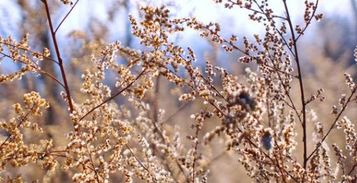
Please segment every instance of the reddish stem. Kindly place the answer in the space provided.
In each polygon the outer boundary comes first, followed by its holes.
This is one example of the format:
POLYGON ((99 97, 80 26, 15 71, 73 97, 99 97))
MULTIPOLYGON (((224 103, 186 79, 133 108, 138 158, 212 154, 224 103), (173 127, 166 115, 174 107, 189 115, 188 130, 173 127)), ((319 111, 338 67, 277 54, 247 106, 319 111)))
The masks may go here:
POLYGON ((42 1, 45 5, 46 13, 49 24, 50 29, 51 33, 51 36, 53 40, 54 46, 58 61, 58 64, 60 68, 61 74, 64 84, 64 86, 67 98, 70 111, 72 113, 74 109, 73 106, 69 88, 68 83, 66 77, 63 61, 60 53, 58 44, 53 26, 50 14, 48 5, 47 0, 42 0, 42 1))
POLYGON ((307 134, 306 115, 306 107, 305 98, 303 81, 302 77, 302 73, 300 65, 300 61, 297 46, 297 41, 296 39, 294 30, 289 12, 286 0, 283 0, 284 6, 287 16, 287 21, 289 25, 290 30, 292 37, 292 41, 294 49, 295 56, 295 60, 297 65, 298 73, 298 77, 300 89, 301 98, 302 112, 303 118, 302 116, 303 128, 303 166, 305 170, 307 166, 307 134))

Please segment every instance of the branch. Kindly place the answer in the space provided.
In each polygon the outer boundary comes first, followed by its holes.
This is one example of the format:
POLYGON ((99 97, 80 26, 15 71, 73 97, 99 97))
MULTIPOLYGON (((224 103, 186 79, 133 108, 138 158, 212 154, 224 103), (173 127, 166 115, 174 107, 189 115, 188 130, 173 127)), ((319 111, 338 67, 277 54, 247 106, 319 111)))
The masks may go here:
POLYGON ((45 5, 46 12, 52 37, 55 50, 57 56, 58 62, 60 68, 63 81, 64 82, 65 90, 67 98, 70 111, 72 113, 74 109, 73 106, 69 88, 67 81, 65 72, 64 67, 63 61, 60 54, 59 48, 55 34, 50 14, 48 5, 47 0, 42 0, 42 1, 45 5))
POLYGON ((297 46, 297 39, 295 38, 295 34, 288 8, 286 0, 283 0, 284 6, 287 16, 287 21, 289 25, 290 30, 292 37, 292 41, 294 49, 295 55, 295 60, 297 65, 298 73, 298 77, 300 89, 301 98, 302 112, 302 118, 303 124, 302 122, 303 128, 303 141, 304 145, 303 150, 303 165, 304 169, 306 169, 307 163, 307 135, 306 116, 306 107, 305 98, 303 81, 302 77, 302 73, 300 65, 300 61, 297 46))
MULTIPOLYGON (((64 88, 66 87, 53 75, 43 70, 41 70, 41 69, 36 62, 32 61, 37 67, 36 69, 37 69, 36 71, 41 73, 44 74, 44 75, 49 77, 59 84, 61 86, 64 88)), ((12 60, 20 62, 24 64, 28 64, 22 61, 23 60, 15 59, 9 55, 5 53, 1 52, 0 51, 1 56, 2 54, 4 58, 5 57, 12 59, 12 60)))
POLYGON ((332 129, 334 129, 335 126, 340 117, 347 107, 349 102, 350 102, 353 96, 356 92, 357 91, 357 87, 356 87, 352 90, 351 94, 344 105, 341 110, 338 114, 334 120, 332 124, 327 132, 318 144, 311 154, 307 157, 306 161, 310 159, 314 154, 315 153, 317 152, 318 148, 320 148, 322 144, 326 139, 329 134, 331 133, 332 129))
MULTIPOLYGON (((255 144, 250 138, 246 137, 245 138, 249 144, 256 148, 260 150, 261 153, 271 161, 276 167, 277 165, 273 162, 275 162, 268 154, 263 151, 261 151, 258 145, 255 144)), ((208 100, 207 102, 212 106, 220 113, 225 116, 228 116, 228 114, 227 114, 220 109, 217 105, 215 105, 212 101, 208 100)), ((282 169, 282 171, 286 173, 292 179, 296 182, 298 182, 297 178, 294 177, 288 170, 282 169)), ((188 86, 194 90, 195 90, 195 87, 187 83, 188 86)), ((238 127, 237 126, 238 131, 242 133, 243 133, 243 130, 238 127)), ((177 74, 169 70, 168 71, 172 74, 177 76, 177 74)), ((228 102, 225 98, 224 100, 227 102, 228 102)), ((163 67, 165 66, 160 66, 163 67)), ((279 168, 278 166, 277 168, 279 168)))
POLYGON ((74 5, 73 5, 69 11, 61 21, 57 27, 54 32, 56 34, 58 30, 66 19, 70 14, 75 7, 79 1, 80 0, 77 0, 74 5))
POLYGON ((55 60, 49 57, 44 55, 45 54, 41 54, 35 51, 33 51, 29 49, 25 49, 20 47, 16 45, 10 44, 12 43, 1 42, 1 44, 3 44, 7 46, 8 46, 22 50, 26 52, 30 52, 32 55, 37 54, 40 56, 42 56, 44 58, 57 64, 59 64, 58 61, 55 60))
MULTIPOLYGON (((34 108, 34 104, 29 111, 23 116, 21 118, 19 122, 16 127, 17 128, 18 128, 23 124, 26 119, 27 121, 27 119, 31 113, 33 108, 34 108)), ((11 134, 1 143, 0 148, 1 149, 2 149, 6 142, 10 140, 12 138, 13 134, 11 134)))
POLYGON ((166 119, 161 123, 167 123, 169 121, 180 112, 188 106, 190 106, 188 105, 192 102, 188 102, 186 103, 185 103, 180 106, 179 107, 179 108, 166 119))
POLYGON ((149 170, 137 157, 132 150, 128 144, 125 144, 126 147, 130 152, 133 156, 134 158, 139 164, 143 169, 147 171, 149 175, 151 175, 154 182, 156 182, 156 180, 154 176, 152 176, 149 170))
POLYGON ((144 69, 135 79, 124 88, 119 91, 115 94, 105 100, 101 103, 96 106, 90 110, 84 115, 78 120, 80 121, 82 120, 92 112, 97 109, 103 105, 116 97, 126 90, 131 86, 145 73, 146 69, 144 69))
POLYGON ((316 0, 315 5, 315 7, 313 11, 311 16, 307 22, 306 25, 298 36, 296 37, 295 42, 298 41, 298 40, 304 33, 308 27, 311 23, 312 20, 316 13, 317 8, 319 1, 320 0, 316 0))

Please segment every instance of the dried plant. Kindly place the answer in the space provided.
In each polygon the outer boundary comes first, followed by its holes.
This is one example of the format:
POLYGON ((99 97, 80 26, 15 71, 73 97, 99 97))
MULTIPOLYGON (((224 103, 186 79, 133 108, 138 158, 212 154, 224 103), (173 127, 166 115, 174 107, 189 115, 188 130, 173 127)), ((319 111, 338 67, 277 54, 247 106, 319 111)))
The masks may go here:
MULTIPOLYGON (((345 77, 346 91, 328 111, 317 112, 316 102, 325 105, 326 89, 316 88, 312 91, 305 88, 307 72, 302 66, 306 62, 301 58, 300 41, 311 24, 322 19, 322 14, 317 14, 318 0, 306 2, 302 24, 293 24, 288 1, 281 0, 285 14, 276 14, 269 1, 241 0, 215 0, 216 4, 221 4, 228 9, 244 9, 248 11, 250 20, 264 26, 265 32, 261 35, 255 34, 240 38, 235 35, 225 38, 218 23, 203 24, 194 17, 178 18, 172 16, 167 6, 158 7, 146 6, 140 7, 140 17, 129 16, 133 35, 139 40, 142 46, 139 50, 117 42, 108 44, 98 39, 92 41, 79 32, 73 32, 72 37, 85 40, 78 54, 88 54, 72 60, 73 74, 66 64, 57 39, 59 29, 79 2, 60 0, 71 7, 58 26, 54 26, 50 7, 53 1, 41 0, 41 8, 45 12, 54 51, 52 56, 49 49, 44 47, 40 52, 30 46, 31 31, 18 42, 10 36, 6 38, 0 37, 0 55, 22 66, 18 71, 0 75, 0 83, 5 87, 25 76, 41 75, 57 83, 62 91, 58 92, 64 101, 59 109, 67 116, 56 119, 57 129, 52 129, 43 114, 53 104, 40 96, 41 91, 29 91, 24 94, 23 101, 18 101, 0 122, 1 137, 0 146, 0 173, 2 182, 25 182, 29 181, 62 182, 66 181, 79 182, 207 182, 214 177, 210 170, 227 155, 236 159, 228 165, 241 164, 248 176, 255 182, 356 182, 357 140, 355 126, 357 118, 354 113, 357 101, 357 87, 351 74, 335 73, 345 77), (230 72, 223 66, 214 65, 208 58, 203 69, 195 63, 201 60, 195 56, 193 48, 183 48, 172 38, 188 29, 192 29, 228 53, 234 52, 239 54, 238 62, 255 66, 247 69, 242 77, 230 72), (41 67, 43 62, 49 62, 59 69, 59 74, 49 72, 41 67), (344 134, 342 142, 327 139, 334 135, 337 130, 344 134), (31 167, 38 171, 35 176, 21 175, 24 170, 31 171, 31 167), (171 102, 174 107, 163 107, 165 102, 171 102)), ((353 55, 357 61, 357 47, 353 55)))

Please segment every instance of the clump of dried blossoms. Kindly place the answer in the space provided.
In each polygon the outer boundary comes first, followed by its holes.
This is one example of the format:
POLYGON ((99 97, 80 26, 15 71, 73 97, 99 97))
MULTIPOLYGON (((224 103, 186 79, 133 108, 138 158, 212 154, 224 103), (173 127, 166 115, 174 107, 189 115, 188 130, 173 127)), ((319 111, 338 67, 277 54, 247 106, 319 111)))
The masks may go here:
POLYGON ((49 104, 35 92, 25 93, 23 105, 15 104, 13 117, 0 123, 0 130, 6 134, 5 140, 1 140, 0 157, 0 174, 4 175, 2 181, 22 180, 21 176, 12 176, 10 169, 37 164, 41 165, 46 173, 43 179, 48 181, 61 170, 75 182, 109 182, 113 181, 130 182, 141 180, 145 182, 207 182, 210 174, 208 165, 214 161, 205 151, 215 139, 221 139, 225 147, 224 151, 238 155, 237 161, 243 165, 248 176, 258 182, 311 182, 338 181, 351 182, 356 180, 357 153, 355 124, 344 114, 351 104, 357 102, 356 85, 351 76, 346 73, 345 78, 350 93, 341 95, 338 105, 333 107, 331 120, 327 129, 322 125, 317 113, 309 106, 317 99, 324 100, 323 89, 318 89, 316 93, 309 98, 305 92, 302 68, 297 43, 314 19, 320 20, 322 15, 316 13, 318 2, 305 1, 304 24, 293 26, 286 0, 282 0, 285 10, 285 15, 277 15, 266 0, 260 2, 252 0, 236 1, 215 1, 221 3, 227 8, 242 8, 250 11, 249 18, 265 26, 265 34, 239 39, 234 35, 228 38, 222 37, 219 23, 202 24, 196 18, 171 18, 169 9, 165 7, 141 7, 141 18, 129 17, 132 27, 132 34, 139 39, 144 48, 140 50, 127 47, 118 42, 109 44, 91 56, 91 66, 83 72, 79 97, 69 94, 65 73, 61 73, 63 81, 42 70, 38 63, 44 59, 55 62, 63 70, 61 58, 57 52, 58 61, 50 58, 48 48, 41 52, 32 51, 28 44, 28 35, 18 43, 11 38, 0 38, 0 54, 24 65, 20 71, 0 76, 0 84, 19 79, 28 72, 38 73, 51 78, 63 87, 62 97, 68 104, 69 122, 73 127, 66 136, 67 142, 65 146, 54 144, 50 137, 42 135, 39 142, 29 140, 30 134, 42 133, 40 117, 49 104), (221 46, 227 52, 239 52, 240 56, 237 60, 243 63, 254 63, 258 70, 247 69, 244 79, 228 72, 224 67, 216 66, 207 61, 204 70, 194 65, 197 59, 192 48, 184 48, 172 41, 174 36, 188 29, 193 29, 199 32, 201 36, 221 46), (191 129, 186 135, 165 119, 165 109, 159 109, 159 88, 161 79, 170 82, 180 93, 176 100, 182 103, 197 103, 200 107, 199 111, 190 113, 191 129), (336 144, 329 144, 326 139, 335 129, 342 129, 345 135, 344 148, 336 144), (107 73, 115 73, 115 85, 111 86, 106 83, 107 73), (299 86, 298 93, 291 88, 294 82, 299 86), (124 65, 116 62, 121 57, 127 61, 124 65), (114 101, 121 96, 125 102, 114 101), (215 127, 207 131, 207 125, 215 127))

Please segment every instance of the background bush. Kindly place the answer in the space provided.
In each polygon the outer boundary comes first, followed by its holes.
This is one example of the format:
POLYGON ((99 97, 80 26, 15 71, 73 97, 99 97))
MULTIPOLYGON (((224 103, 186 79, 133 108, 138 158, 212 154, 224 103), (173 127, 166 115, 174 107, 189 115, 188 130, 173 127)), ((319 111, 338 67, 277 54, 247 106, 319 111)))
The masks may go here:
MULTIPOLYGON (((353 62, 357 59, 357 49, 354 50, 357 31, 337 19, 324 19, 318 10, 319 0, 301 2, 305 7, 303 17, 291 17, 292 6, 285 0, 279 2, 284 11, 278 14, 270 1, 240 0, 236 1, 225 0, 212 2, 231 11, 246 11, 250 20, 262 27, 263 32, 243 34, 237 30, 235 36, 224 32, 228 28, 218 22, 204 23, 194 17, 180 17, 174 14, 180 8, 171 4, 157 5, 149 2, 135 6, 129 1, 113 2, 105 12, 109 21, 104 23, 90 16, 87 31, 73 31, 64 38, 58 39, 62 27, 79 7, 79 2, 43 0, 34 2, 18 0, 17 5, 21 11, 20 29, 0 37, 1 72, 0 79, 1 100, 0 131, 0 173, 2 182, 242 182, 355 182, 357 161, 356 120, 357 87, 353 79, 356 75, 356 67, 353 62), (193 41, 187 48, 178 41, 187 32, 194 32, 210 45, 210 51, 197 52, 193 41), (123 28, 126 32, 122 41, 108 41, 109 33, 119 28, 112 24, 119 11, 124 11, 128 21, 123 28), (303 39, 309 33, 311 24, 318 24, 314 39, 303 39), (58 13, 61 6, 67 6, 66 13, 58 13), (20 35, 21 39, 14 38, 12 34, 20 35)), ((351 1, 352 8, 356 9, 355 2, 351 1)))

